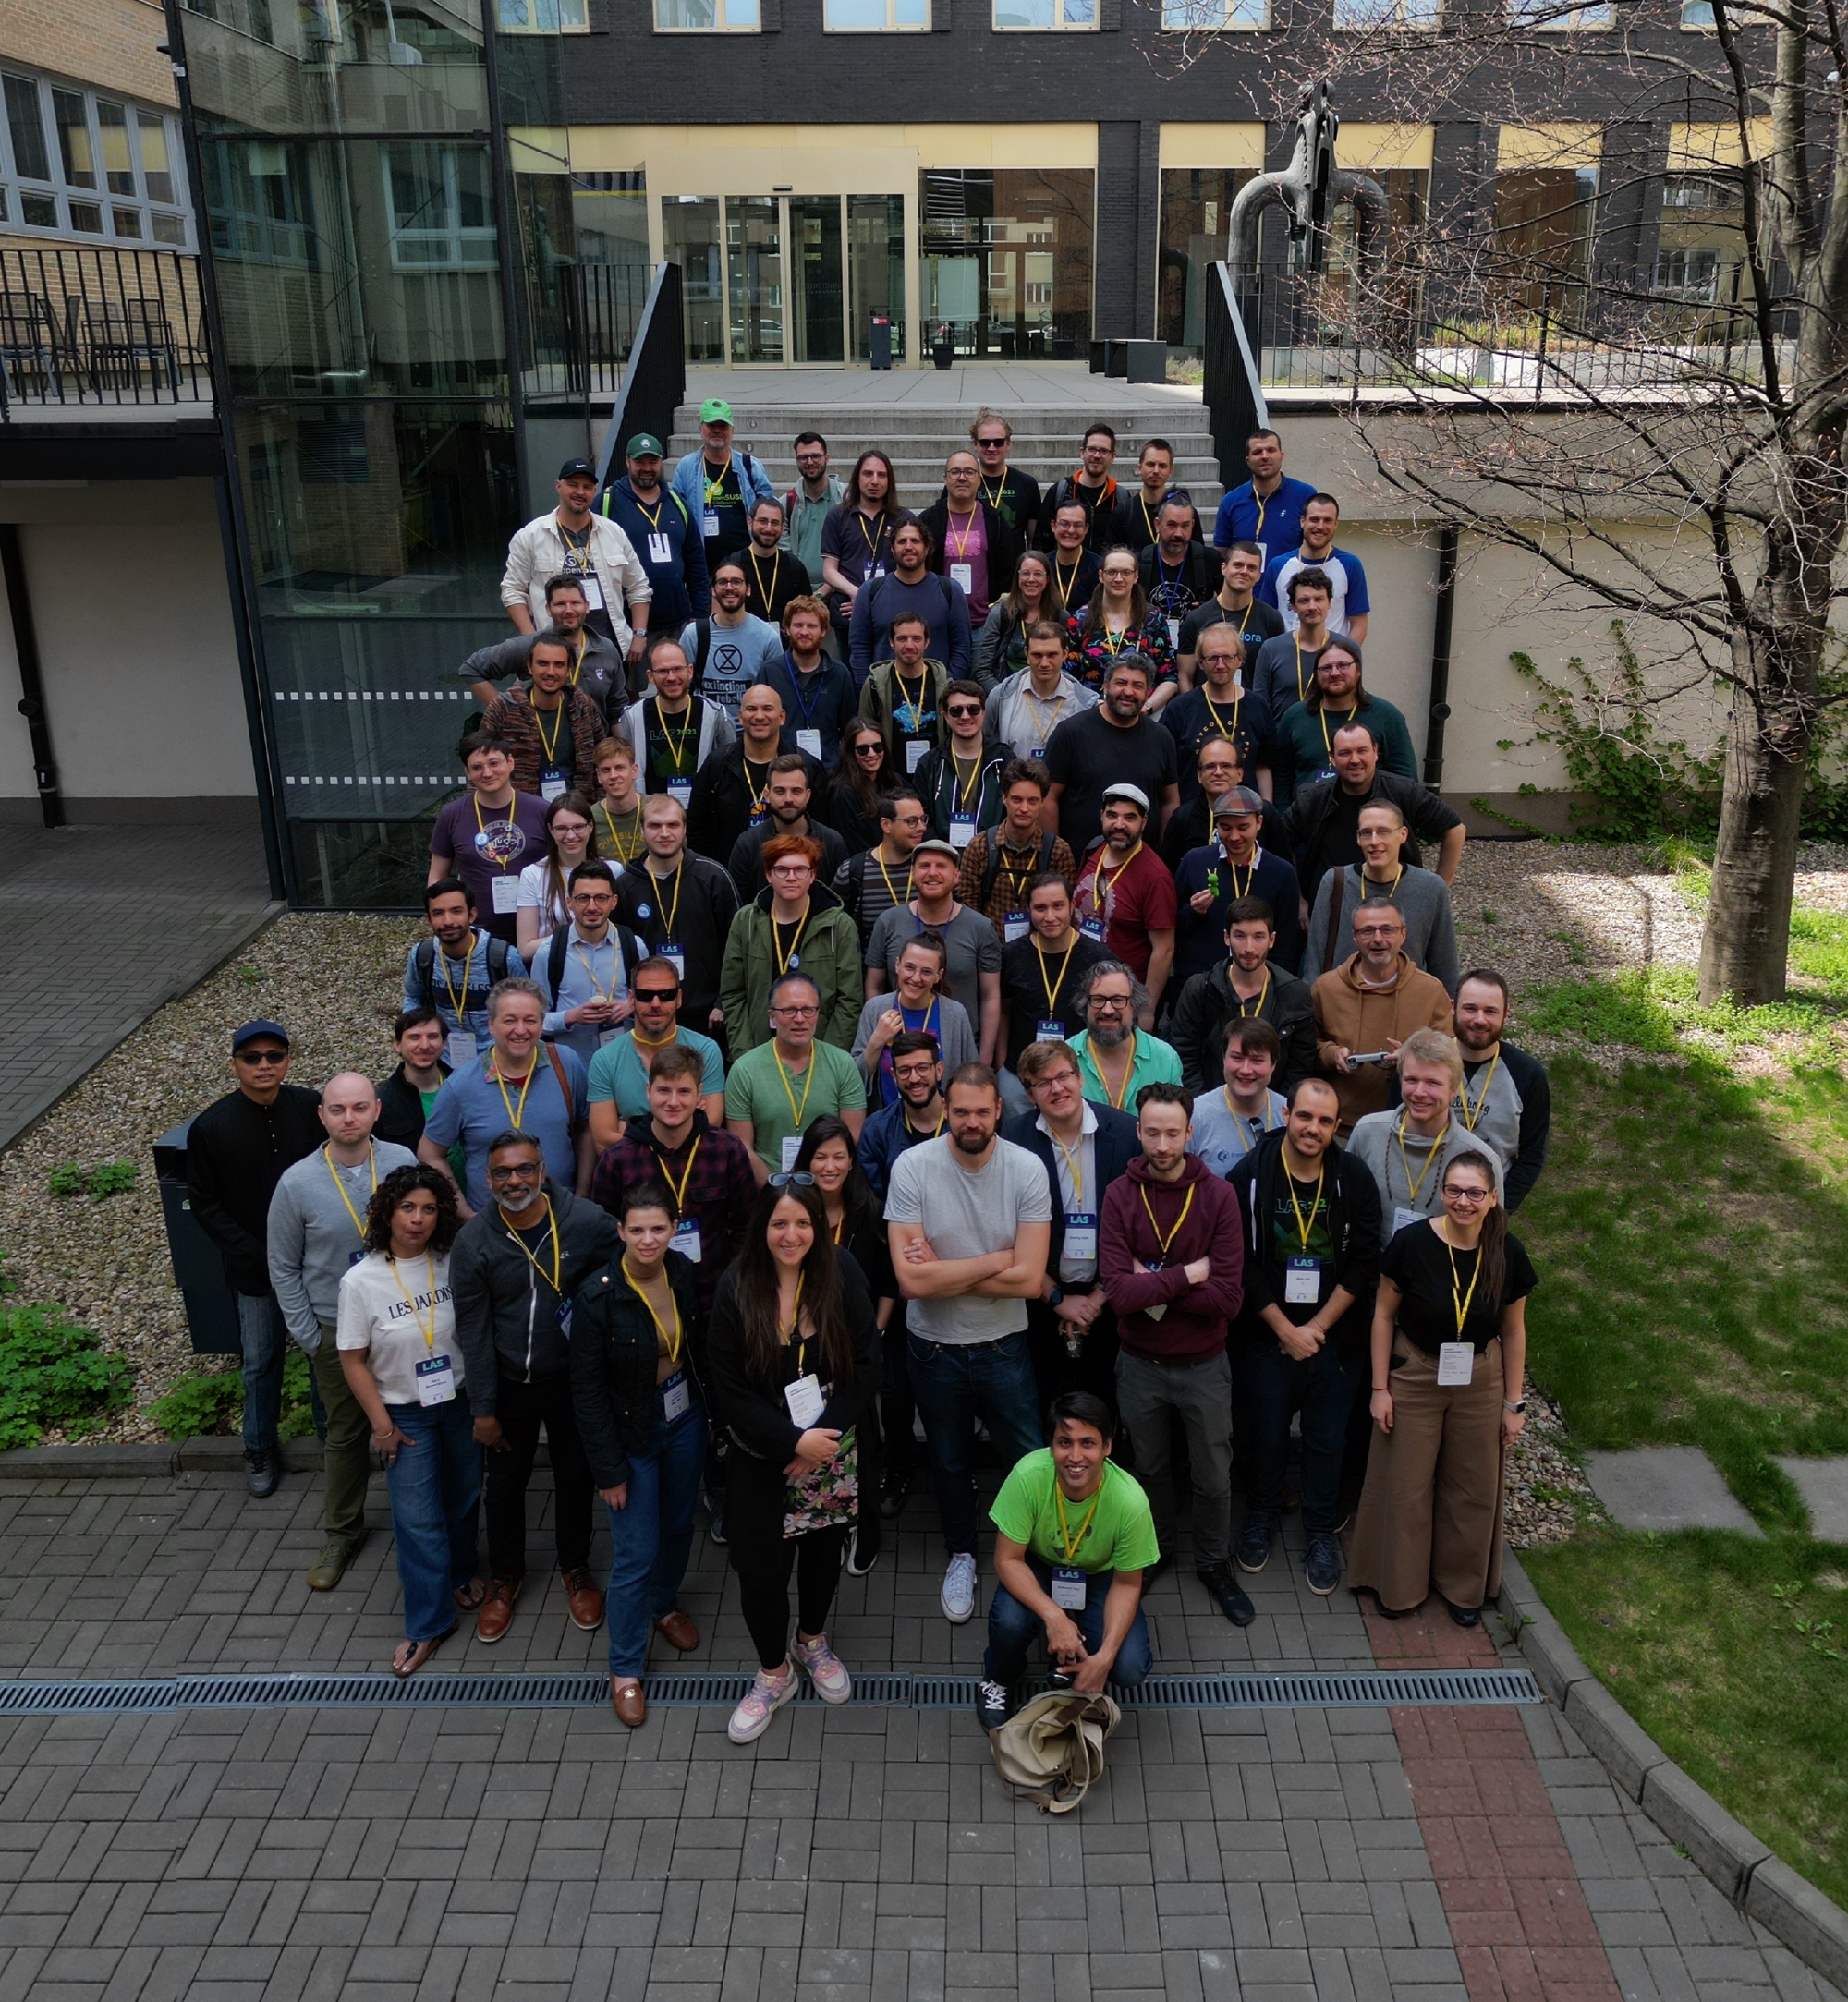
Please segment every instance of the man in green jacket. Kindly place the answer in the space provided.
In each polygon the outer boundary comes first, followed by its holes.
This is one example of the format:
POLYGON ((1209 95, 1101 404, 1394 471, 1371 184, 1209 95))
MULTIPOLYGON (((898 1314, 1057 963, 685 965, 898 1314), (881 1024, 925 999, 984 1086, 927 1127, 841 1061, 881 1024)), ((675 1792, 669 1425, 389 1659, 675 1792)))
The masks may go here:
POLYGON ((799 971, 815 984, 820 1008, 816 1032, 818 1039, 850 1051, 866 992, 857 926, 836 895, 815 880, 821 856, 820 844, 807 836, 779 835, 762 844, 767 887, 737 913, 728 935, 720 977, 721 1008, 733 1061, 770 1037, 766 1009, 772 982, 785 973, 799 971))
POLYGON ((890 634, 894 657, 874 661, 860 693, 860 718, 879 728, 886 739, 887 769, 895 778, 914 782, 924 758, 948 737, 941 703, 951 673, 942 661, 927 657, 928 633, 922 617, 907 613, 894 618, 890 634))

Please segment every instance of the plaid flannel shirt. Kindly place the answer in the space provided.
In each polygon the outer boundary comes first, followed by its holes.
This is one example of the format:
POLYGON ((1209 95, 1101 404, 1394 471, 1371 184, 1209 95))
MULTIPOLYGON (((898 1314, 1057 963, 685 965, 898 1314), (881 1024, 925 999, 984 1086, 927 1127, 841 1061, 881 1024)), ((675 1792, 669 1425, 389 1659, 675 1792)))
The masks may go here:
MULTIPOLYGON (((711 1125, 703 1110, 695 1113, 693 1136, 699 1143, 687 1185, 683 1214, 699 1224, 702 1252, 695 1269, 702 1314, 710 1311, 719 1276, 735 1253, 755 1204, 758 1189, 748 1152, 734 1134, 711 1125)), ((676 1190, 687 1167, 687 1147, 670 1154, 651 1141, 651 1118, 640 1114, 627 1122, 622 1138, 598 1157, 590 1182, 590 1198, 614 1216, 625 1187, 648 1180, 668 1180, 676 1190)))

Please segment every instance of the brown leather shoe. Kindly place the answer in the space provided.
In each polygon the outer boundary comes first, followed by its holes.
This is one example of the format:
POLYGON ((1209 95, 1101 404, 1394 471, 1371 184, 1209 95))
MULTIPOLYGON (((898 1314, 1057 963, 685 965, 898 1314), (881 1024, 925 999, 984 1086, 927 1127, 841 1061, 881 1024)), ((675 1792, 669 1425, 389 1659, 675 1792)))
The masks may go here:
POLYGON ((494 1578, 480 1607, 476 1622, 476 1639, 484 1644, 492 1644, 504 1637, 512 1621, 514 1604, 519 1595, 523 1581, 519 1579, 494 1578))
POLYGON ((646 1702, 639 1681, 622 1682, 622 1679, 613 1675, 610 1679, 613 1708, 617 1718, 631 1729, 638 1728, 646 1719, 646 1702))
POLYGON ((684 1653, 691 1651, 699 1646, 699 1635, 695 1625, 685 1612, 675 1608, 654 1621, 655 1627, 675 1648, 684 1653))
POLYGON ((570 1617, 574 1624, 582 1631, 595 1632, 602 1626, 605 1608, 605 1595, 595 1583, 588 1569, 579 1567, 561 1573, 566 1595, 570 1617))

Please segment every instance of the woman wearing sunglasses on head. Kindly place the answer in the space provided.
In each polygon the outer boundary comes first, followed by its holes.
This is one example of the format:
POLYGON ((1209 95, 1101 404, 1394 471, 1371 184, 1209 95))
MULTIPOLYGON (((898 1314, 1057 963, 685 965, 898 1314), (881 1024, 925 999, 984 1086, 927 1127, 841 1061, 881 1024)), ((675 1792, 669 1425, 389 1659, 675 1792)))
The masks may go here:
POLYGON ((1371 1412, 1375 1426, 1353 1547, 1350 1585, 1373 1592, 1381 1613, 1392 1619, 1419 1608, 1434 1587, 1458 1626, 1477 1627, 1484 1600, 1500 1591, 1502 1548, 1502 1480, 1505 1451, 1525 1427, 1525 1301, 1538 1280, 1522 1244, 1511 1234, 1496 1194, 1497 1168, 1485 1154, 1468 1147, 1441 1165, 1441 1214, 1408 1224, 1392 1237, 1382 1256, 1371 1332, 1371 1412))
POLYGON ((872 1292, 853 1256, 836 1249, 821 1191, 807 1171, 772 1174, 760 1192, 736 1260, 718 1283, 708 1334, 709 1370, 735 1449, 728 1462, 726 1515, 731 1563, 739 1576, 741 1607, 760 1662, 758 1673, 727 1728, 734 1743, 751 1742, 796 1692, 798 1665, 825 1703, 844 1704, 851 1694, 851 1678, 828 1644, 825 1628, 850 1530, 857 1518, 861 1426, 868 1421, 878 1382, 878 1335, 872 1292), (791 1571, 797 1581, 797 1614, 793 1651, 789 1640, 791 1571))

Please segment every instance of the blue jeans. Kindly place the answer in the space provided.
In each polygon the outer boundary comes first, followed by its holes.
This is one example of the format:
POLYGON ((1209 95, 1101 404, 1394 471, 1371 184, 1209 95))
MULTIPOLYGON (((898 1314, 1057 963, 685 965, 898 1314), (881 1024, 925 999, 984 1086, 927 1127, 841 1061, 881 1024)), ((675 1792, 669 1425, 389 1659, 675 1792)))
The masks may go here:
POLYGON ((1303 1467, 1301 1516, 1307 1535, 1331 1534, 1336 1529, 1346 1426, 1362 1378, 1359 1356, 1343 1357, 1330 1341, 1305 1362, 1287 1357, 1274 1337, 1267 1333, 1262 1339, 1240 1341, 1234 1345, 1237 1441, 1251 1512, 1276 1519, 1283 1514, 1285 1459, 1291 1417, 1300 1410, 1303 1467))
POLYGON ((612 1562, 607 1593, 610 1673, 620 1676, 640 1676, 645 1666, 652 1620, 673 1609, 687 1568, 693 1537, 693 1518, 706 1457, 707 1422, 698 1399, 671 1425, 663 1417, 661 1394, 657 1389, 647 1446, 630 1451, 626 1506, 608 1511, 612 1545, 612 1562))
POLYGON ((458 1617, 452 1591, 468 1582, 476 1571, 478 1514, 482 1485, 482 1450, 473 1439, 471 1409, 465 1390, 441 1405, 389 1404, 386 1411, 410 1444, 402 1445, 386 1474, 407 1638, 415 1643, 438 1638, 455 1628, 458 1617))
MULTIPOLYGON (((285 1361, 290 1340, 280 1305, 274 1294, 255 1295, 237 1294, 245 1395, 242 1426, 243 1443, 247 1451, 272 1451, 277 1449, 285 1361)), ((309 1374, 312 1414, 317 1433, 324 1438, 328 1417, 311 1368, 309 1374)))
MULTIPOLYGON (((1022 1679, 1030 1645, 1046 1632, 1041 1616, 1018 1601, 1003 1585, 996 1583, 988 1616, 989 1644, 984 1658, 984 1677, 1011 1688, 1022 1679)), ((1126 1687, 1140 1683, 1151 1670, 1152 1652, 1144 1610, 1140 1603, 1112 1668, 1111 1680, 1126 1687)), ((1102 1645, 1106 1600, 1116 1573, 1103 1571, 1088 1576, 1086 1608, 1069 1615, 1079 1630, 1088 1652, 1095 1653, 1102 1645)), ((1036 1556, 1027 1559, 1038 1583, 1050 1594, 1052 1571, 1036 1556)))
POLYGON ((907 1340, 907 1364, 913 1396, 924 1424, 928 1458, 946 1547, 951 1555, 977 1553, 979 1518, 972 1472, 975 1420, 980 1416, 1005 1470, 1044 1444, 1027 1337, 1023 1330, 994 1341, 959 1345, 935 1343, 912 1331, 907 1340))

